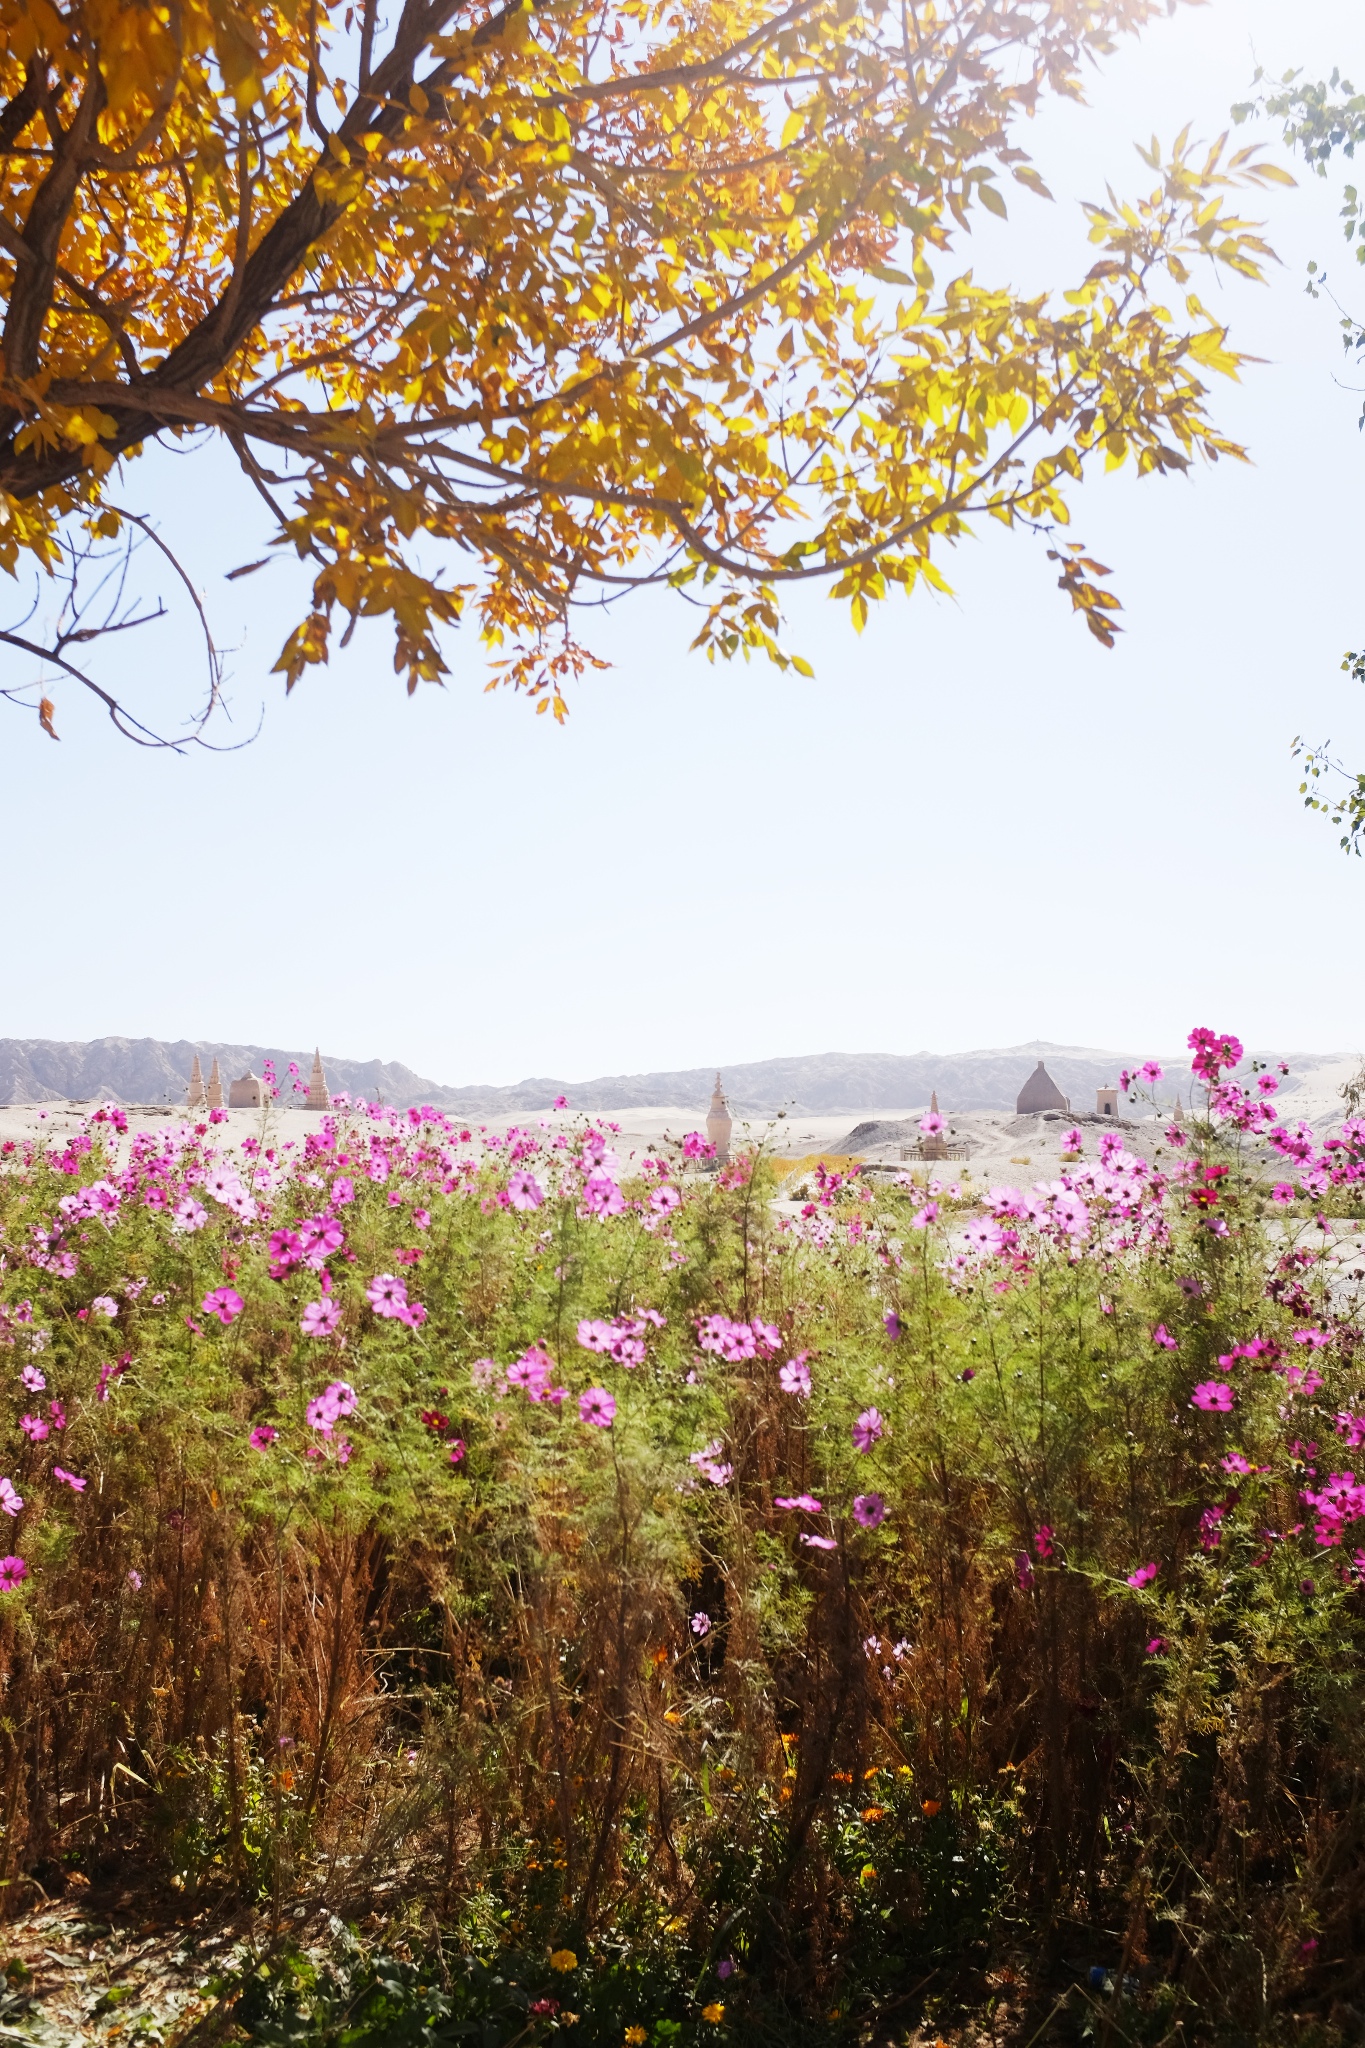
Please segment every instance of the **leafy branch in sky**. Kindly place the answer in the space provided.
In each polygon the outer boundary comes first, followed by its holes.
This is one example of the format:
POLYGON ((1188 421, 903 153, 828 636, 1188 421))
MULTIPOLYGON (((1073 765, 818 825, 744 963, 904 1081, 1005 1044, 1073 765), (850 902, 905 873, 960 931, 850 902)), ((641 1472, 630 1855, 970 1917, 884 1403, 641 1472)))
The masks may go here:
POLYGON ((776 0, 545 0, 405 0, 383 21, 377 6, 176 0, 154 8, 11 0, 0 11, 0 289, 6 302, 0 382, 0 565, 59 569, 72 526, 102 544, 126 525, 109 492, 150 441, 225 442, 270 514, 272 546, 307 565, 312 593, 277 662, 290 688, 365 619, 387 619, 407 689, 446 677, 455 627, 475 630, 488 671, 563 717, 571 681, 595 663, 577 620, 636 587, 669 586, 696 612, 695 647, 806 668, 780 641, 785 588, 822 578, 861 628, 875 599, 943 581, 942 552, 983 516, 1045 534, 1063 591, 1101 643, 1112 644, 1118 604, 1083 544, 1066 538, 1069 493, 1089 467, 1159 473, 1243 453, 1209 417, 1207 375, 1235 376, 1241 360, 1195 290, 1196 265, 1258 278, 1269 253, 1236 194, 1287 174, 1223 143, 1147 151, 1147 195, 1088 208, 1095 261, 1068 289, 1024 297, 953 267, 954 244, 1015 187, 1048 195, 1015 135, 1048 93, 1079 99, 1086 67, 1168 8, 1165 0, 776 0))

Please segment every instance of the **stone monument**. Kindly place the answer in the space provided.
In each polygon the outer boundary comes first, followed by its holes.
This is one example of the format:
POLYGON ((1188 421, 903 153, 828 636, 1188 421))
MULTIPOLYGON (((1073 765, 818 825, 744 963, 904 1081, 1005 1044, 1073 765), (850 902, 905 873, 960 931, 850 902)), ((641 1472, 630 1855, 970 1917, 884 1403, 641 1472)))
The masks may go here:
POLYGON ((1113 1087, 1099 1087, 1096 1096, 1096 1114, 1101 1117, 1118 1118, 1118 1090, 1113 1087))
POLYGON ((263 1082, 251 1072, 232 1081, 229 1088, 228 1108, 261 1108, 263 1099, 263 1082))
POLYGON ((710 1108, 706 1120, 707 1136, 714 1146, 717 1163, 723 1163, 729 1160, 732 1121, 722 1088, 720 1076, 717 1072, 710 1108))
POLYGON ((194 1053, 188 1088, 188 1106, 192 1109, 205 1108, 205 1088, 198 1054, 194 1053))
POLYGON ((1026 1082, 1017 1099, 1016 1114, 1038 1114, 1050 1111, 1066 1113, 1070 1105, 1047 1072, 1044 1062, 1040 1059, 1034 1072, 1026 1082))
POLYGON ((326 1111, 330 1109, 330 1098, 319 1049, 315 1049, 315 1055, 304 1105, 307 1110, 326 1111))
POLYGON ((208 1109, 221 1109, 223 1105, 223 1093, 216 1056, 211 1064, 211 1070, 205 1094, 205 1104, 208 1109))
MULTIPOLYGON (((918 1149, 918 1153, 921 1158, 932 1160, 946 1160, 950 1155, 950 1147, 942 1131, 922 1134, 918 1149)), ((930 1113, 936 1116, 940 1114, 935 1089, 931 1094, 930 1113)))

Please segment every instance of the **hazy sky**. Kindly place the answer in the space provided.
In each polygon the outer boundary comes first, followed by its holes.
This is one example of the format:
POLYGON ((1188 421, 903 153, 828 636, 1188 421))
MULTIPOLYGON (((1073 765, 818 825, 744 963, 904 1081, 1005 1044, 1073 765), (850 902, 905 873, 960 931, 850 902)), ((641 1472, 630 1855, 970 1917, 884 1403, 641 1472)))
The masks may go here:
MULTIPOLYGON (((1114 569, 1127 632, 1109 655, 1069 615, 1038 543, 992 531, 945 562, 957 599, 889 603, 858 640, 842 609, 809 594, 793 609, 790 640, 815 662, 814 682, 688 656, 691 614, 662 595, 636 599, 594 637, 615 668, 576 689, 567 729, 481 687, 487 677, 473 636, 454 641, 451 686, 407 700, 378 634, 284 699, 269 670, 306 587, 288 564, 230 586, 221 571, 260 552, 256 503, 219 460, 163 456, 133 468, 124 501, 157 514, 193 564, 231 660, 234 713, 247 731, 265 702, 262 737, 235 756, 140 756, 62 692, 60 746, 0 704, 11 880, 0 1035, 216 1037, 396 1058, 450 1083, 569 1076, 824 1050, 957 1049, 1032 1039, 1167 1050, 1202 1022, 1284 1049, 1352 1050, 1365 1043, 1365 871, 1299 803, 1291 740, 1329 737, 1365 767, 1365 699, 1338 667, 1344 648, 1365 645, 1360 509, 1365 447, 1331 308, 1303 294, 1310 255, 1364 312, 1365 282, 1338 237, 1339 183, 1308 179, 1261 205, 1284 265, 1269 289, 1220 287, 1237 343, 1267 361, 1215 395, 1220 420, 1255 456, 1181 482, 1098 477, 1081 493, 1074 532, 1114 569)), ((1082 109, 1050 109, 1029 142, 1059 204, 1011 198, 1015 219, 962 248, 982 280, 1055 287, 1086 267, 1080 197, 1145 187, 1132 140, 1219 131, 1256 65, 1365 72, 1365 14, 1355 0, 1213 0, 1121 50, 1082 109)), ((192 643, 156 626, 132 657, 166 703, 194 685, 192 643)))

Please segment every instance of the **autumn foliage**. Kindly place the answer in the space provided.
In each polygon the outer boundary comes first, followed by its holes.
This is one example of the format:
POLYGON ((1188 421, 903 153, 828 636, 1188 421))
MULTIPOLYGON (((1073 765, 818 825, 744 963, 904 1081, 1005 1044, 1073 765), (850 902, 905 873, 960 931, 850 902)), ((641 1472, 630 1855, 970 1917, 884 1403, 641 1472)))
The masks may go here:
POLYGON ((439 0, 360 4, 7 0, 0 13, 0 286, 6 302, 0 372, 0 563, 56 565, 63 536, 119 534, 129 460, 156 437, 221 439, 268 507, 273 543, 307 565, 312 596, 278 663, 291 685, 362 618, 388 617, 408 687, 446 674, 450 627, 469 620, 504 678, 562 714, 566 682, 590 660, 575 613, 649 582, 680 592, 708 653, 760 650, 782 663, 780 600, 790 584, 822 578, 861 625, 873 599, 941 580, 944 549, 982 515, 1046 534, 1063 589, 1105 642, 1118 606, 1082 545, 1065 540, 1068 492, 1090 466, 1162 471, 1236 452, 1210 419, 1204 377, 1239 360, 1195 291, 1200 264, 1258 276, 1265 248, 1232 206, 1233 188, 1280 174, 1220 147, 1150 156, 1144 197, 1090 208, 1095 264, 1067 290, 1022 297, 965 269, 960 246, 982 211, 1004 216, 1011 192, 1047 190, 1020 144, 1021 127, 1047 94, 1079 96, 1087 65, 1162 11, 1160 0, 694 0, 552 0, 542 6, 439 0))

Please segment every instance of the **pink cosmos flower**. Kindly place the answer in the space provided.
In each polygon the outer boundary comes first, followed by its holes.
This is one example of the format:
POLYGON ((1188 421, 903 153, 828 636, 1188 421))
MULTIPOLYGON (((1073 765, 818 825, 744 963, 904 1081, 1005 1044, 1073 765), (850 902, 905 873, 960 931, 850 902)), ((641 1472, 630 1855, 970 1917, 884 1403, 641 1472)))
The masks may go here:
POLYGON ((1295 1192, 1293 1184, 1282 1180, 1275 1183, 1271 1192, 1271 1200, 1281 1205, 1291 1203, 1295 1197, 1295 1192))
POLYGON ((467 1448, 463 1439, 457 1438, 449 1445, 449 1461, 452 1466, 457 1466, 465 1460, 467 1453, 467 1448))
POLYGON ((17 1588, 28 1575, 28 1568, 23 1559, 15 1555, 10 1555, 0 1559, 0 1591, 8 1592, 17 1588))
POLYGON ((126 1577, 128 1585, 133 1592, 139 1592, 143 1585, 143 1575, 135 1568, 129 1568, 126 1577))
POLYGON ((581 1319, 577 1327, 577 1342, 582 1348, 599 1353, 609 1353, 616 1338, 611 1324, 601 1319, 581 1319))
POLYGON ((919 1128, 926 1136, 938 1136, 946 1127, 946 1121, 938 1112, 928 1111, 919 1121, 919 1128))
POLYGON ((708 1633, 712 1626, 709 1615, 702 1611, 698 1611, 692 1615, 690 1625, 692 1633, 700 1639, 708 1633))
POLYGON ((655 1213, 661 1216, 671 1215, 680 1205, 681 1197, 676 1188, 670 1185, 663 1185, 652 1191, 648 1199, 649 1208, 655 1213))
POLYGON ((1042 1560, 1051 1559, 1054 1551, 1054 1532, 1051 1526, 1045 1524, 1038 1527, 1033 1539, 1035 1554, 1042 1560))
POLYGON ((263 1452, 272 1443, 278 1439, 278 1431, 274 1428, 265 1424, 256 1426, 250 1433, 249 1440, 251 1447, 259 1452, 263 1452))
POLYGON ((937 1202, 930 1201, 917 1210, 910 1220, 912 1228, 923 1231, 939 1219, 939 1206, 937 1202))
POLYGON ((779 1373, 779 1384, 784 1392, 803 1398, 808 1398, 811 1392, 811 1373, 806 1361, 808 1354, 802 1352, 783 1365, 779 1373))
POLYGON ((885 1432, 885 1422, 876 1407, 870 1407, 859 1415, 852 1427, 852 1439, 855 1449, 862 1453, 868 1453, 885 1432))
POLYGON ((407 1301, 406 1285, 403 1281, 389 1274, 380 1274, 371 1280, 366 1290, 366 1297, 378 1317, 391 1319, 397 1318, 407 1301))
POLYGON ((0 1510, 15 1518, 22 1510, 24 1502, 8 1477, 2 1477, 0 1481, 0 1510))
POLYGON ((1232 1475, 1244 1476, 1252 1473, 1255 1469, 1240 1452, 1231 1452, 1223 1457, 1220 1462, 1224 1471, 1232 1475))
POLYGON ((20 1419, 20 1428, 32 1442, 42 1442, 50 1433, 50 1427, 47 1421, 31 1414, 25 1414, 20 1419))
POLYGON ((1202 1383, 1196 1386, 1191 1397, 1190 1405, 1203 1411, 1225 1413, 1230 1412, 1234 1404, 1234 1389, 1225 1382, 1215 1380, 1202 1383))
POLYGON ((1179 1349, 1178 1341, 1171 1336, 1163 1322, 1159 1323, 1152 1332, 1151 1341, 1160 1348, 1173 1352, 1179 1349))
POLYGON ((1325 1348, 1332 1340, 1327 1332, 1314 1328, 1307 1328, 1293 1332, 1293 1341, 1297 1344, 1314 1349, 1325 1348))
POLYGON ((537 1209, 542 1205, 544 1198, 543 1190, 533 1174, 523 1169, 512 1174, 507 1184, 507 1194, 510 1207, 519 1211, 529 1211, 537 1209))
POLYGON ((429 1230, 431 1223, 430 1212, 424 1208, 415 1208, 412 1213, 412 1223, 414 1228, 423 1231, 429 1230))
POLYGON ((899 1316, 894 1309, 889 1309, 884 1314, 883 1321, 887 1336, 893 1341, 898 1341, 902 1333, 902 1324, 899 1316))
POLYGON ((684 1158, 691 1159, 713 1156, 714 1148, 703 1136, 700 1132, 694 1131, 685 1135, 682 1147, 684 1158))
POLYGON ((1083 1135, 1079 1127, 1073 1127, 1061 1136, 1061 1151, 1080 1153, 1083 1149, 1083 1135))
POLYGON ((31 1391, 36 1392, 44 1390, 47 1384, 44 1374, 35 1366, 29 1365, 23 1368, 20 1376, 24 1386, 31 1391))
POLYGON ((303 1312, 300 1326, 303 1334, 318 1338, 330 1336, 337 1328, 341 1319, 340 1303, 331 1295, 306 1304, 303 1312))
POLYGON ((91 1303, 91 1313, 98 1313, 111 1320, 117 1317, 119 1305, 113 1297, 106 1295, 101 1295, 93 1299, 91 1303))
POLYGON ((1149 1085, 1154 1086, 1163 1079, 1163 1070, 1157 1061, 1148 1059, 1139 1070, 1140 1075, 1149 1085))
POLYGON ((201 1304, 201 1311, 207 1315, 217 1317, 226 1328, 242 1313, 245 1305, 242 1297, 231 1287, 225 1286, 214 1290, 206 1295, 201 1304))
POLYGON ((799 1541, 806 1546, 826 1551, 832 1551, 837 1549, 837 1540, 831 1537, 804 1532, 800 1536, 799 1541))
POLYGON ((873 1492, 855 1497, 853 1504, 853 1514, 856 1521, 865 1529, 876 1529, 884 1519, 887 1511, 884 1499, 879 1493, 873 1492))
POLYGON ((1033 1565, 1026 1553, 1020 1553, 1016 1558, 1016 1577, 1021 1590, 1028 1591, 1034 1586, 1036 1577, 1033 1565))
POLYGON ((809 1492, 794 1496, 779 1496, 774 1498, 774 1507, 786 1511, 796 1510, 815 1513, 823 1512, 822 1503, 809 1492))
POLYGON ((1141 1590, 1153 1581, 1158 1575, 1160 1567, 1157 1562, 1151 1562, 1140 1567, 1127 1577, 1126 1584, 1135 1589, 1141 1590))
POLYGON ((625 1208, 625 1200, 618 1185, 607 1173, 595 1172, 585 1181, 582 1193, 583 1208, 590 1214, 602 1219, 622 1214, 625 1208))
POLYGON ((298 1234, 291 1229, 281 1228, 271 1233, 268 1243, 268 1252, 271 1265, 271 1277, 280 1277, 303 1258, 303 1244, 298 1234))
POLYGON ((68 1486, 77 1493, 83 1492, 89 1483, 87 1479, 76 1475, 55 1464, 52 1469, 52 1476, 55 1480, 68 1486))
POLYGON ((611 1427, 616 1411, 615 1397, 606 1389, 599 1387, 591 1387, 579 1396, 578 1407, 581 1421, 591 1426, 602 1428, 611 1427))
POLYGON ((1150 1657, 1164 1654, 1168 1646, 1165 1637, 1155 1636, 1147 1642, 1145 1654, 1150 1657))
POLYGON ((341 1175, 334 1179, 331 1186, 331 1199, 334 1206, 338 1207, 346 1205, 354 1201, 355 1196, 354 1181, 348 1176, 341 1175))

